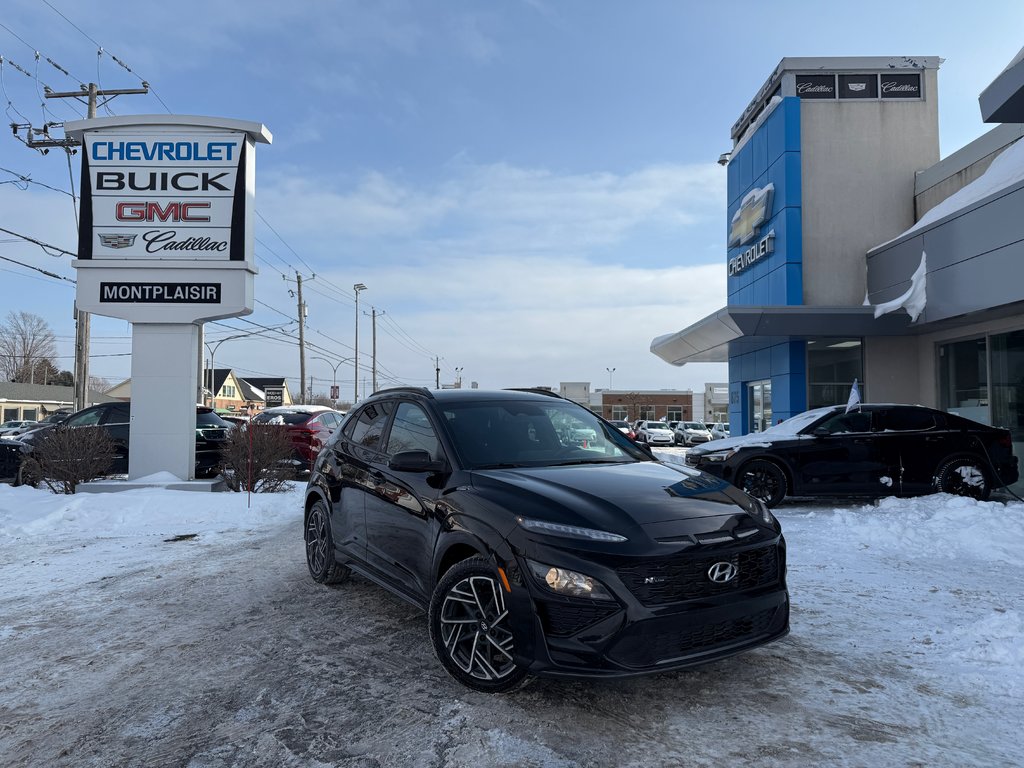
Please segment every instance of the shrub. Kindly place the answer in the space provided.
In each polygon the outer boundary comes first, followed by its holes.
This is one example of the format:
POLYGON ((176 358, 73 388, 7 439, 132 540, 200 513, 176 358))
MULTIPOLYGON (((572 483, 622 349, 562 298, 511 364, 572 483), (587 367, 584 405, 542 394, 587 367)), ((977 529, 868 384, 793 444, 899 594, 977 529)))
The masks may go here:
POLYGON ((295 475, 290 461, 293 455, 293 449, 286 429, 276 425, 249 422, 232 429, 222 450, 222 474, 229 488, 234 491, 277 492, 291 489, 288 481, 295 475))
POLYGON ((78 485, 105 475, 110 469, 115 459, 115 445, 105 429, 93 427, 71 428, 58 425, 36 442, 30 454, 24 456, 18 477, 23 484, 36 485, 41 482, 48 486, 54 493, 74 494, 78 485))

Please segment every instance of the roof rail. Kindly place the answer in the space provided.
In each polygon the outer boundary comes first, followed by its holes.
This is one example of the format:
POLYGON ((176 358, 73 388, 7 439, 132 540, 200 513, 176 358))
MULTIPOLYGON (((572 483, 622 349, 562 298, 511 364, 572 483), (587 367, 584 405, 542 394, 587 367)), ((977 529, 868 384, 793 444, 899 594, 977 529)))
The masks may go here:
POLYGON ((371 395, 389 394, 402 393, 402 392, 418 394, 433 399, 434 395, 432 391, 425 387, 399 386, 401 387, 394 387, 378 390, 371 395))
POLYGON ((564 399, 560 394, 548 389, 538 388, 506 388, 506 391, 516 391, 544 395, 557 399, 564 399))

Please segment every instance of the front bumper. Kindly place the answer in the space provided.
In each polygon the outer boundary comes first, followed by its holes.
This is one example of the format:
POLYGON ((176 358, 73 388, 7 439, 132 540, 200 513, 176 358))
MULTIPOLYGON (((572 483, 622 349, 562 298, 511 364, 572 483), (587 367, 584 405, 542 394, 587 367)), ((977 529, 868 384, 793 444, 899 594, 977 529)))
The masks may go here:
POLYGON ((523 589, 514 590, 518 616, 531 616, 532 622, 518 631, 516 646, 530 672, 539 676, 582 678, 616 678, 640 676, 685 668, 733 655, 781 638, 789 632, 790 603, 785 583, 785 543, 780 535, 776 543, 745 548, 717 549, 698 555, 692 568, 649 571, 665 575, 668 585, 648 587, 643 573, 622 574, 630 569, 604 567, 592 562, 572 566, 602 581, 614 594, 615 602, 559 597, 530 581, 530 576, 524 573, 523 589), (710 561, 738 561, 752 576, 734 589, 671 584, 699 578, 710 561))

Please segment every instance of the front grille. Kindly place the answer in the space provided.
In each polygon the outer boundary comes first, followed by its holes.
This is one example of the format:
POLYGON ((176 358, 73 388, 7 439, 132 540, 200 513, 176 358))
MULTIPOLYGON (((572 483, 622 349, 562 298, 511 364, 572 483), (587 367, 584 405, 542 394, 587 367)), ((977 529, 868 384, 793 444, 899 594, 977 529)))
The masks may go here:
POLYGON ((691 628, 653 633, 639 624, 634 632, 627 631, 608 653, 609 659, 628 667, 643 668, 701 652, 720 645, 735 643, 748 638, 754 639, 768 632, 777 609, 770 608, 752 615, 691 628))
POLYGON ((669 558, 646 560, 633 565, 619 567, 616 572, 633 595, 645 605, 656 605, 715 596, 720 594, 770 585, 780 580, 777 545, 771 545, 738 553, 700 556, 684 554, 669 558), (729 562, 738 567, 737 577, 724 584, 712 582, 707 571, 718 562, 729 562))
POLYGON ((538 605, 538 610, 546 635, 560 637, 567 637, 573 635, 602 620, 616 613, 619 609, 619 605, 610 603, 575 604, 540 601, 538 605))

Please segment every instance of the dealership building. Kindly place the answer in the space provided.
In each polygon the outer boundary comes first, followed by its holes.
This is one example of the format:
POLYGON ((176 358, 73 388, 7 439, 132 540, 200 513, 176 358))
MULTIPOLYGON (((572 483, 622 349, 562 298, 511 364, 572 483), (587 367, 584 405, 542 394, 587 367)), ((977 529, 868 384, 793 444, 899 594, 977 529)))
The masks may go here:
POLYGON ((979 97, 982 118, 996 127, 940 162, 937 93, 939 57, 784 58, 732 127, 733 149, 722 156, 728 175, 727 305, 686 328, 654 338, 650 350, 670 364, 729 362, 729 417, 734 435, 755 431, 812 407, 845 403, 856 379, 863 401, 921 403, 1013 430, 1015 443, 1024 439, 1024 144, 1024 60, 1020 54, 979 97))

